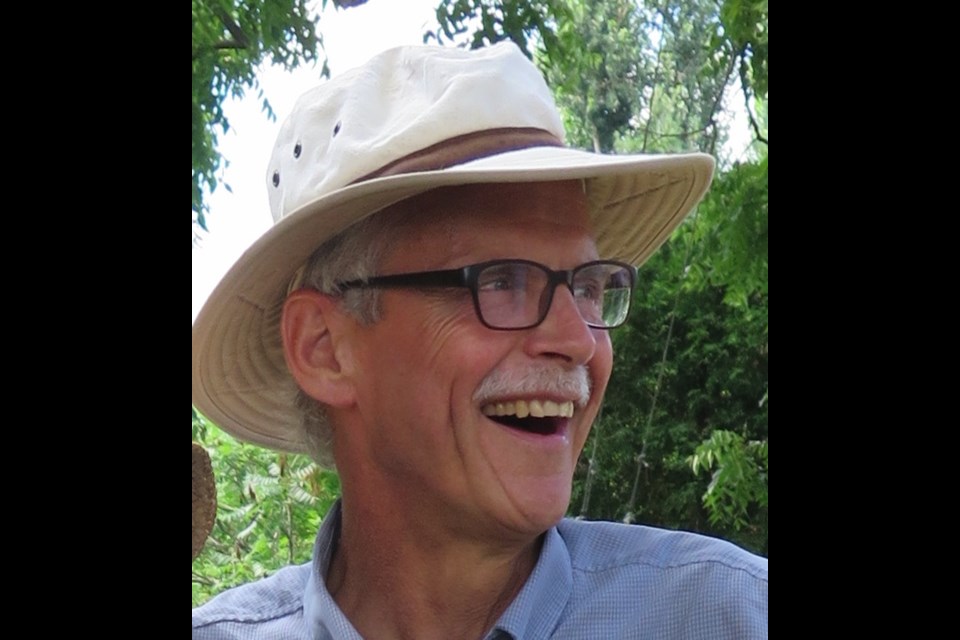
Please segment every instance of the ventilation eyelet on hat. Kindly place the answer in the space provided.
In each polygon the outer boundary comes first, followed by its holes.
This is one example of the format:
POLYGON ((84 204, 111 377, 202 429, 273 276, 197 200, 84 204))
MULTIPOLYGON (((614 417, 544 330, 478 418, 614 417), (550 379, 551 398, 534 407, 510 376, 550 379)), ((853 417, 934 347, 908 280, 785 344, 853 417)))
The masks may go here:
POLYGON ((335 125, 333 131, 333 137, 335 137, 339 132, 341 128, 341 121, 338 120, 335 125))
POLYGON ((275 187, 279 186, 280 178, 280 176, 279 171, 275 171, 273 175, 272 182, 275 187))
POLYGON ((297 142, 294 148, 294 152, 293 153, 295 158, 299 158, 301 154, 302 148, 301 142, 297 142))

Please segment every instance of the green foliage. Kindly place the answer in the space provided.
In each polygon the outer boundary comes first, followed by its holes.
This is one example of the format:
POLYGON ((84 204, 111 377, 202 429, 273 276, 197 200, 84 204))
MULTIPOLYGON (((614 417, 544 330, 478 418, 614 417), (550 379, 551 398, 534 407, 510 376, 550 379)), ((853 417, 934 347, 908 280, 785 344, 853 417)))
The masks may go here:
POLYGON ((193 606, 197 606, 223 590, 270 574, 284 566, 309 561, 314 541, 320 522, 340 493, 339 478, 334 472, 320 468, 305 456, 275 453, 256 446, 239 442, 193 411, 194 440, 204 445, 210 456, 217 487, 218 508, 216 522, 203 550, 193 564, 193 606))
POLYGON ((756 3, 751 0, 662 0, 641 5, 630 0, 536 0, 528 2, 513 0, 447 0, 436 9, 440 30, 424 37, 475 48, 510 38, 541 66, 564 114, 570 145, 607 152, 670 151, 697 149, 713 153, 723 141, 724 133, 717 123, 725 89, 739 68, 745 94, 752 97, 751 86, 763 87, 757 95, 766 98, 766 2, 756 3))
POLYGON ((568 133, 568 144, 601 152, 613 152, 615 140, 633 128, 644 105, 644 90, 653 83, 654 65, 650 53, 649 33, 645 28, 645 19, 636 3, 629 0, 601 0, 588 6, 578 2, 564 2, 557 16, 556 37, 541 48, 537 61, 555 94, 557 103, 565 117, 565 127, 568 133))
POLYGON ((514 41, 528 57, 532 57, 530 36, 537 36, 549 44, 554 38, 550 22, 564 7, 564 0, 531 0, 524 2, 513 0, 447 0, 440 3, 436 12, 439 30, 424 34, 424 43, 434 39, 438 44, 455 43, 475 49, 504 40, 514 41))
POLYGON ((768 93, 768 0, 723 0, 720 12, 725 38, 732 48, 732 60, 736 62, 745 101, 745 107, 757 141, 767 144, 766 127, 761 125, 755 111, 755 103, 759 103, 764 110, 768 93))
POLYGON ((768 502, 767 477, 768 466, 767 441, 754 440, 748 441, 734 431, 716 430, 697 449, 688 461, 694 473, 715 469, 702 501, 709 511, 711 524, 726 524, 738 531, 749 526, 752 508, 766 509, 768 502))
MULTIPOLYGON (((192 208, 194 224, 205 230, 204 189, 214 190, 217 185, 217 172, 221 166, 221 156, 217 150, 218 134, 228 131, 229 123, 223 112, 223 102, 229 96, 242 97, 246 89, 258 88, 256 73, 262 62, 269 61, 289 69, 315 59, 322 42, 316 33, 316 18, 309 15, 305 0, 192 0, 192 208)), ((263 108, 269 117, 274 117, 267 99, 260 90, 263 108)), ((325 62, 322 73, 329 76, 325 62)))
POLYGON ((685 286, 697 288, 709 284, 724 287, 726 303, 746 309, 757 304, 759 299, 767 297, 768 249, 768 160, 765 154, 759 161, 736 165, 715 178, 708 197, 699 207, 700 220, 695 229, 684 229, 697 235, 693 240, 699 245, 700 259, 692 267, 685 286))
MULTIPOLYGON (((760 402, 767 392, 766 298, 761 298, 756 307, 746 308, 725 304, 725 288, 705 283, 697 287, 683 287, 691 256, 696 255, 693 233, 677 235, 642 267, 629 323, 614 333, 614 373, 609 385, 602 414, 591 435, 575 477, 571 514, 591 519, 620 520, 698 531, 728 538, 756 552, 765 553, 767 544, 766 513, 752 510, 750 526, 740 527, 728 520, 711 520, 710 508, 702 502, 708 481, 692 472, 688 460, 714 431, 737 429, 747 440, 767 441, 767 402, 760 402), (587 470, 592 466, 591 495, 587 496, 587 470)), ((684 225, 694 227, 701 223, 695 217, 684 225)))
POLYGON ((766 98, 768 93, 768 0, 723 0, 720 13, 726 35, 733 44, 743 64, 742 74, 747 79, 747 87, 759 97, 766 98))

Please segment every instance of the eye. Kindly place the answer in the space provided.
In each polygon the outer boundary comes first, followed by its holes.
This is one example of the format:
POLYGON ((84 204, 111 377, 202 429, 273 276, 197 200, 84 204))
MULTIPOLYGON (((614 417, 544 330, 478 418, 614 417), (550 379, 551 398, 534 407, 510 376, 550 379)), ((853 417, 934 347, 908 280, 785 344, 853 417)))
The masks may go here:
POLYGON ((482 292, 507 291, 524 289, 526 285, 526 270, 523 265, 505 264, 489 267, 482 272, 478 279, 478 290, 482 292))
POLYGON ((515 280, 508 274, 498 274, 488 277, 485 275, 478 281, 478 289, 481 291, 505 291, 517 288, 515 280))
POLYGON ((579 279, 575 282, 574 294, 576 298, 585 300, 596 301, 602 300, 604 293, 603 281, 593 278, 579 279))

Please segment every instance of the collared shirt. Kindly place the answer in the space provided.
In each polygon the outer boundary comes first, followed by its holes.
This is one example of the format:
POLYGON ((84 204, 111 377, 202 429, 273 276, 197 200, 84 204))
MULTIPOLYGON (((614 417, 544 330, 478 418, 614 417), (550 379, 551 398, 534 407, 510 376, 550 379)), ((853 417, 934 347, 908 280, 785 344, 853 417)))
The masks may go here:
MULTIPOLYGON (((546 533, 539 559, 527 582, 483 640, 571 639, 663 639, 745 640, 767 638, 768 596, 768 560, 749 553, 730 543, 701 535, 642 526, 565 519, 546 533)), ((326 590, 325 578, 339 530, 341 511, 337 502, 320 528, 311 563, 282 569, 271 577, 224 592, 193 611, 193 639, 256 639, 363 640, 326 590)))

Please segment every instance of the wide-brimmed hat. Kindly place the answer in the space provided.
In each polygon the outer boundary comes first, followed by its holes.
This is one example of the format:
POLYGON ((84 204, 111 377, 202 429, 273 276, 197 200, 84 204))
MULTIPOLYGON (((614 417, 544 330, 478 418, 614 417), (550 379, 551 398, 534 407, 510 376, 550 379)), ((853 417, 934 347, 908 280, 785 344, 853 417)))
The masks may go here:
POLYGON ((356 222, 399 201, 438 187, 482 183, 533 182, 579 179, 584 182, 600 256, 640 265, 663 243, 705 194, 713 174, 714 159, 702 153, 659 155, 602 155, 565 147, 563 125, 551 93, 538 69, 510 42, 472 51, 439 47, 402 47, 390 50, 304 94, 282 126, 266 174, 274 225, 239 258, 208 298, 193 325, 193 404, 211 421, 238 438, 283 451, 304 452, 295 400, 297 386, 285 366, 279 329, 281 307, 297 271, 318 246, 356 222))

